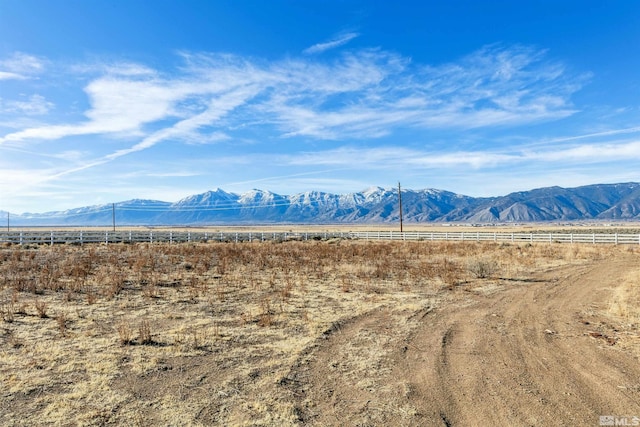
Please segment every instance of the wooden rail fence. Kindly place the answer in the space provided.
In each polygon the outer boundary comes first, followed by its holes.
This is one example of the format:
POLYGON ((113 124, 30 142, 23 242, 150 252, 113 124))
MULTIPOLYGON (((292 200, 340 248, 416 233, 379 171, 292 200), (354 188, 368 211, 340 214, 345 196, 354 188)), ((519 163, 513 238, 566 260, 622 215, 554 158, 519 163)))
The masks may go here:
POLYGON ((640 234, 572 233, 472 232, 407 232, 385 231, 335 232, 217 232, 156 230, 142 231, 138 230, 122 231, 74 230, 38 231, 0 231, 0 243, 23 244, 59 244, 122 243, 157 242, 172 243, 195 242, 209 242, 213 241, 224 242, 308 240, 324 240, 335 238, 374 240, 435 241, 483 241, 521 243, 580 243, 603 244, 640 244, 640 234))

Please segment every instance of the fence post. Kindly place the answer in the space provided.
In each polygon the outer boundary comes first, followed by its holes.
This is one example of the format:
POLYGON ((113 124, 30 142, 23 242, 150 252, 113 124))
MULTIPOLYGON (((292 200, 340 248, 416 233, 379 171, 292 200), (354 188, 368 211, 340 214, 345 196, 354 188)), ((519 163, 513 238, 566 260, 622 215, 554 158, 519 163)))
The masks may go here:
MULTIPOLYGON (((640 234, 624 235, 617 233, 600 234, 595 232, 589 233, 569 233, 565 234, 545 233, 519 233, 515 232, 505 233, 491 232, 494 233, 466 232, 407 232, 377 231, 345 232, 333 233, 325 231, 316 233, 317 236, 324 236, 325 239, 336 236, 372 240, 429 240, 448 241, 452 240, 475 241, 491 240, 495 242, 510 241, 515 242, 517 233, 519 241, 558 243, 569 242, 573 244, 582 243, 613 243, 617 245, 631 243, 640 245, 640 234)), ((28 232, 17 230, 12 233, 7 233, 7 240, 22 245, 32 242, 38 244, 53 245, 60 243, 74 243, 82 245, 86 243, 102 243, 109 244, 127 241, 127 235, 125 231, 94 230, 87 233, 82 230, 71 232, 44 231, 28 232)), ((175 236, 173 231, 161 232, 159 236, 150 231, 148 236, 144 230, 134 232, 129 229, 128 234, 128 242, 168 242, 173 244, 186 241, 193 242, 202 237, 216 239, 216 231, 209 237, 208 233, 195 233, 188 232, 184 239, 179 232, 175 236)), ((268 241, 273 234, 274 239, 288 239, 294 236, 307 240, 315 234, 308 232, 296 232, 291 235, 287 232, 261 232, 257 234, 252 232, 243 233, 239 232, 228 233, 220 232, 219 236, 221 240, 227 239, 239 243, 243 241, 257 239, 268 241)))

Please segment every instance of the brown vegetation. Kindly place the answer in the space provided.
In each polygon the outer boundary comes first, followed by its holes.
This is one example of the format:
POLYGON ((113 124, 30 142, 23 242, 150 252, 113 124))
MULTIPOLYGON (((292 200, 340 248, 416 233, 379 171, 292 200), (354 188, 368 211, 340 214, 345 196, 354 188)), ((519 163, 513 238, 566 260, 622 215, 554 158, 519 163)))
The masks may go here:
MULTIPOLYGON (((562 265, 590 263, 630 249, 612 247, 547 244, 525 245, 436 242, 366 242, 334 240, 325 242, 161 244, 8 247, 0 248, 0 390, 0 424, 157 425, 289 425, 301 422, 302 410, 296 396, 300 391, 292 371, 313 357, 314 350, 349 321, 374 313, 385 313, 380 327, 393 327, 394 336, 407 336, 415 325, 412 320, 454 300, 464 301, 465 295, 488 295, 512 285, 526 285, 533 275, 562 265)), ((637 288, 627 286, 618 291, 608 311, 638 326, 637 288)), ((375 333, 361 343, 350 342, 352 370, 343 374, 354 375, 365 370, 359 363, 375 358, 367 340, 377 340, 375 333)), ((366 388, 366 378, 351 378, 366 388)), ((392 368, 384 363, 379 366, 381 374, 392 368)), ((635 283, 636 276, 629 276, 628 283, 635 283)))

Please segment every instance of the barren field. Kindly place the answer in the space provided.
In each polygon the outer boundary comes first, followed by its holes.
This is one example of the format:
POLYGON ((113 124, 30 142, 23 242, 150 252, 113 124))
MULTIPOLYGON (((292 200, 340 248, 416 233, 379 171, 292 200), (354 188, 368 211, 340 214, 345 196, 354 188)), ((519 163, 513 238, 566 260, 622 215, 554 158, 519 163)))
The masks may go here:
POLYGON ((0 425, 137 425, 141 426, 272 425, 410 425, 598 425, 600 415, 640 416, 640 248, 627 246, 421 242, 367 242, 332 240, 328 241, 249 243, 66 245, 0 248, 0 425))

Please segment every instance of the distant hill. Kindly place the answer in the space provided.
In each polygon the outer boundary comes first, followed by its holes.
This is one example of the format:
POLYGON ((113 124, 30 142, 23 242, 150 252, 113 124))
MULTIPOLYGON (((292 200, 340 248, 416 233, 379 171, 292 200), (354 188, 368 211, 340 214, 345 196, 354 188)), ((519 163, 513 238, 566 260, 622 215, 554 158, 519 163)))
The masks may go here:
MULTIPOLYGON (((308 223, 378 223, 397 222, 399 218, 397 189, 373 187, 361 192, 345 194, 335 194, 313 191, 292 195, 282 195, 262 190, 252 190, 243 194, 230 193, 219 189, 187 197, 175 203, 138 199, 115 203, 115 216, 117 225, 186 225, 308 223)), ((594 220, 625 220, 640 219, 640 183, 635 183, 590 185, 574 188, 551 187, 513 193, 500 197, 476 198, 436 189, 410 190, 402 190, 403 218, 406 223, 437 222, 493 223, 594 220)), ((83 225, 90 226, 111 225, 114 206, 110 204, 76 208, 58 212, 10 214, 11 224, 16 226, 37 225, 83 225)))

